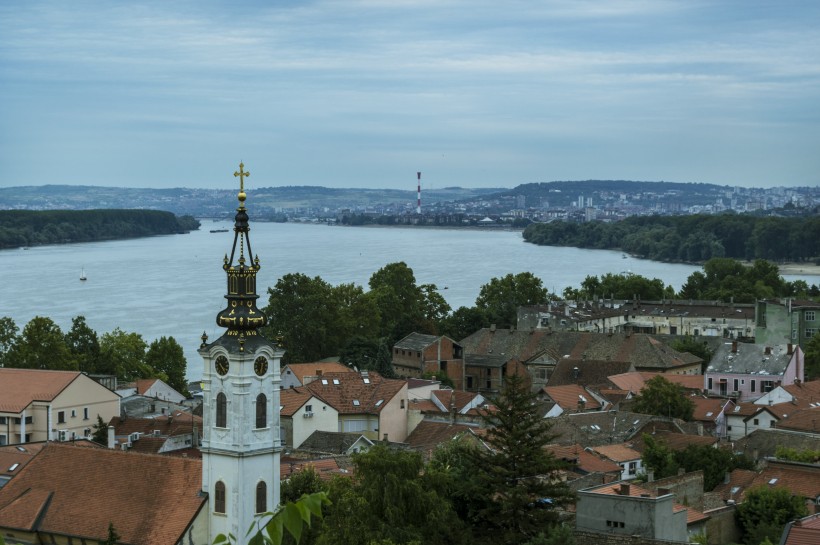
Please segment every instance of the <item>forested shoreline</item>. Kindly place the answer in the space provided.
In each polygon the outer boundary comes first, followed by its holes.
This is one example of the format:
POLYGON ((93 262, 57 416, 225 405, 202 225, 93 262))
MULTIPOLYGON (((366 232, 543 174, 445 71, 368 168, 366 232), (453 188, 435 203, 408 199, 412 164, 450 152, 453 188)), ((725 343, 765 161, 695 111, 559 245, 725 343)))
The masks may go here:
POLYGON ((57 244, 100 241, 161 235, 186 233, 199 228, 200 222, 191 216, 177 216, 170 212, 154 210, 108 209, 97 210, 65 210, 53 211, 0 210, 0 249, 5 249, 50 244, 57 244))
POLYGON ((701 263, 716 257, 727 257, 744 260, 764 259, 775 261, 806 261, 820 258, 820 217, 762 217, 750 215, 725 214, 721 215, 659 216, 633 216, 618 222, 606 223, 599 221, 579 223, 557 221, 528 225, 523 233, 524 240, 537 245, 568 246, 589 249, 618 249, 638 257, 659 261, 701 263))

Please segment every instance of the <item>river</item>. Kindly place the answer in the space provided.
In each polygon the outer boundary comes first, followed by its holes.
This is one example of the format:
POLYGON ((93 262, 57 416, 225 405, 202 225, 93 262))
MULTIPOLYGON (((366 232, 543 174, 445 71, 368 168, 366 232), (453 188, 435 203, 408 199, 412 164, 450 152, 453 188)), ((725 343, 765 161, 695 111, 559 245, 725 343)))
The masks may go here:
MULTIPOLYGON (((225 305, 226 283, 221 261, 232 246, 233 232, 211 233, 211 229, 231 229, 231 222, 203 222, 201 230, 187 234, 81 244, 45 246, 0 251, 0 316, 10 316, 21 329, 34 316, 48 316, 67 332, 74 316, 84 315, 89 326, 101 334, 117 327, 127 332, 139 332, 148 343, 161 336, 173 336, 183 347, 188 363, 188 376, 192 381, 201 377, 201 360, 196 352, 203 330, 213 340, 224 332, 215 325, 215 316, 225 305), (88 280, 79 280, 83 270, 88 280)), ((481 285, 510 273, 533 272, 549 290, 559 293, 567 286, 579 286, 585 276, 627 271, 661 280, 678 290, 689 275, 701 267, 625 258, 621 252, 532 245, 524 242, 519 231, 503 231, 410 228, 348 227, 295 223, 258 223, 251 218, 251 243, 263 266, 258 277, 261 308, 267 304, 266 289, 285 274, 295 272, 320 277, 331 284, 354 283, 366 288, 370 275, 390 262, 405 261, 413 270, 418 284, 433 283, 452 307, 473 306, 481 285)), ((789 276, 790 281, 800 277, 813 284, 817 277, 789 276)))

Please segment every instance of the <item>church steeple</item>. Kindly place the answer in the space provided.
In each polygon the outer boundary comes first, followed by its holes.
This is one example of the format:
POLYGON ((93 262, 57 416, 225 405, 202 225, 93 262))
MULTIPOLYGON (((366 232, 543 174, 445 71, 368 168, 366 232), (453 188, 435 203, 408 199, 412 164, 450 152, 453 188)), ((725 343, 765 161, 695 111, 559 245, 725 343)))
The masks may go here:
POLYGON ((240 178, 240 190, 238 194, 239 205, 236 211, 234 230, 234 239, 230 257, 226 254, 224 258, 223 268, 227 274, 227 293, 225 297, 228 302, 227 307, 218 314, 216 320, 218 325, 228 329, 222 337, 236 342, 240 351, 244 351, 245 345, 249 338, 259 335, 257 330, 267 323, 266 316, 255 305, 259 296, 256 292, 256 276, 261 267, 258 256, 254 256, 251 248, 249 218, 245 205, 244 178, 251 174, 244 171, 244 164, 240 162, 239 169, 233 176, 240 178))

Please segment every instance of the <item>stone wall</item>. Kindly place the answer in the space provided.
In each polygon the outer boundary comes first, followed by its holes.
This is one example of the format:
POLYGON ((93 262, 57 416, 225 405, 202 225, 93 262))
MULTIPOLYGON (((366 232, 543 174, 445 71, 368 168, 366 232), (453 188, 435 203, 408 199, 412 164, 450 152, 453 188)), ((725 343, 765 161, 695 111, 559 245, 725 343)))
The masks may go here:
POLYGON ((576 530, 574 533, 577 545, 679 545, 686 542, 658 540, 634 536, 610 534, 586 532, 576 530))

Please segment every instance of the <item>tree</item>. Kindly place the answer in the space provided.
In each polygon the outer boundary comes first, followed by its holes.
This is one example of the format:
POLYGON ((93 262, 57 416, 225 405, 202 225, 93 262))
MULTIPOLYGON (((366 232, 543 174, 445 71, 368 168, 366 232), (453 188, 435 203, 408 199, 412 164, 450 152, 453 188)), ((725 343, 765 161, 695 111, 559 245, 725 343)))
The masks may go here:
POLYGON ((97 418, 97 422, 94 424, 93 429, 94 430, 92 435, 91 440, 99 444, 107 446, 108 442, 108 426, 107 424, 98 413, 97 418))
POLYGON ((101 356, 101 363, 99 369, 100 373, 115 375, 119 380, 131 381, 141 378, 149 378, 152 374, 152 369, 144 362, 147 345, 142 336, 136 333, 127 333, 116 327, 112 332, 103 334, 100 340, 101 356))
POLYGON ((685 393, 682 386, 668 381, 661 375, 657 375, 645 383, 644 387, 636 397, 633 406, 635 412, 654 415, 678 418, 689 421, 693 418, 694 404, 685 393))
POLYGON ((805 376, 806 380, 811 380, 820 377, 820 334, 816 334, 807 342, 804 356, 805 362, 805 376))
POLYGON ((65 342, 75 360, 77 369, 82 372, 96 372, 100 357, 100 347, 97 333, 87 325, 86 321, 84 316, 77 316, 72 319, 72 328, 65 336, 65 342))
POLYGON ((448 336, 454 340, 459 341, 474 333, 482 328, 487 327, 492 323, 485 310, 477 307, 469 307, 461 306, 444 319, 441 325, 441 333, 448 336))
POLYGON ((563 465, 544 447, 556 437, 551 431, 552 424, 542 417, 537 407, 535 394, 531 392, 526 380, 516 375, 507 376, 501 395, 491 400, 497 409, 482 416, 486 424, 490 425, 483 440, 490 448, 470 450, 473 475, 471 484, 481 503, 470 516, 475 526, 477 540, 488 543, 520 543, 533 538, 546 529, 554 526, 558 519, 556 508, 570 503, 574 497, 569 488, 558 478, 557 472, 563 465))
POLYGON ((695 337, 687 335, 682 338, 678 338, 670 343, 670 347, 679 352, 687 352, 696 356, 704 362, 704 367, 708 365, 712 357, 712 352, 705 341, 701 342, 695 337))
POLYGON ((337 478, 332 482, 330 492, 331 505, 324 520, 324 527, 317 541, 320 545, 368 545, 374 542, 383 543, 386 539, 396 544, 421 543, 466 543, 464 528, 447 500, 437 492, 430 478, 423 470, 421 453, 393 449, 379 442, 366 452, 353 455, 354 478, 337 478))
POLYGON ((784 527, 790 521, 803 517, 808 514, 804 499, 791 493, 788 489, 781 487, 770 488, 762 486, 747 491, 743 502, 738 505, 735 516, 741 528, 744 543, 748 545, 757 545, 766 538, 775 543, 779 541, 784 527))
POLYGON ((58 325, 49 318, 37 316, 27 323, 20 335, 16 338, 6 357, 5 364, 9 367, 33 369, 72 370, 76 369, 75 363, 65 342, 63 334, 58 325))
POLYGON ((0 317, 0 368, 5 367, 5 361, 8 354, 15 342, 19 329, 12 318, 8 317, 0 317))
MULTIPOLYGON (((322 518, 322 506, 328 504, 327 494, 323 491, 308 495, 304 495, 295 502, 285 502, 274 512, 263 513, 257 516, 256 523, 248 530, 247 535, 252 537, 248 541, 249 545, 262 545, 266 544, 281 545, 283 541, 285 529, 298 544, 305 526, 311 527, 312 517, 322 518)), ((212 545, 232 545, 237 538, 231 534, 227 535, 218 534, 212 545)))
POLYGON ((304 495, 309 495, 314 493, 326 491, 327 487, 313 466, 307 466, 307 467, 291 474, 288 479, 282 481, 280 491, 281 503, 294 502, 304 495))
POLYGON ((173 337, 167 337, 162 336, 151 343, 145 355, 145 363, 157 373, 164 375, 164 380, 174 389, 187 397, 188 395, 186 375, 187 363, 182 347, 177 343, 173 337))
POLYGON ((515 326, 517 322, 517 311, 519 306, 528 306, 546 303, 549 297, 548 290, 543 287, 541 279, 528 272, 522 272, 515 275, 511 273, 501 278, 492 278, 489 283, 482 286, 476 301, 476 306, 486 312, 487 316, 491 322, 502 328, 515 326))
POLYGON ((121 536, 117 532, 113 524, 113 522, 109 522, 107 539, 100 545, 117 545, 118 541, 121 536))

